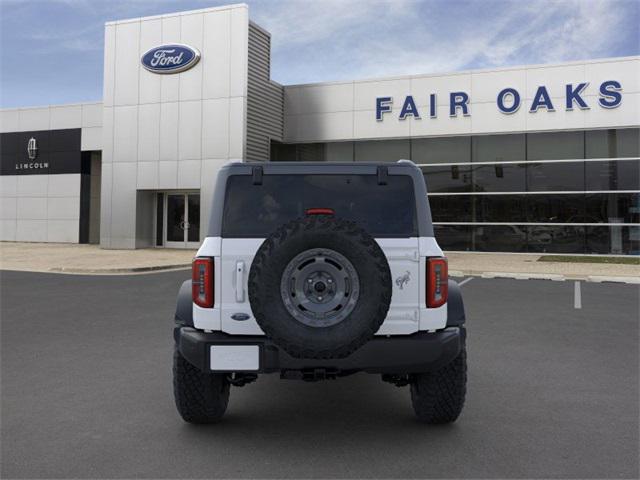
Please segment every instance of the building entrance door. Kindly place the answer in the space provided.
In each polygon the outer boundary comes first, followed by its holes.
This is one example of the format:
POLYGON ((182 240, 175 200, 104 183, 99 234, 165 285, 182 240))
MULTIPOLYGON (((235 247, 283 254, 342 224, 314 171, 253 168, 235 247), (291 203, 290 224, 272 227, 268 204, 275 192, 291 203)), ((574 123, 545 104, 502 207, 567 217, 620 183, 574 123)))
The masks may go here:
POLYGON ((196 193, 169 193, 164 196, 165 201, 164 210, 165 214, 164 221, 165 228, 164 229, 165 234, 164 245, 170 248, 197 248, 200 243, 200 196, 196 193))

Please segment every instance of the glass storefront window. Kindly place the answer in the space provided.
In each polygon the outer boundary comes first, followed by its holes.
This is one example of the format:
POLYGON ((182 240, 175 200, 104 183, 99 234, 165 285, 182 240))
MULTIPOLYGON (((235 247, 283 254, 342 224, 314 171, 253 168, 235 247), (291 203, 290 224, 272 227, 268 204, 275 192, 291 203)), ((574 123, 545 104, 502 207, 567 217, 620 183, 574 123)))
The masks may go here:
POLYGON ((474 221, 481 222, 526 222, 527 202, 527 197, 524 195, 478 195, 474 197, 474 221))
POLYGON ((470 222, 474 221, 473 204, 473 198, 468 195, 453 196, 448 195, 444 196, 430 196, 429 199, 433 222, 470 222))
POLYGON ((556 132, 534 133, 527 134, 527 160, 533 160, 575 159, 584 159, 584 134, 581 130, 572 132, 556 132))
POLYGON ((606 193, 602 194, 586 194, 586 217, 589 223, 640 223, 640 193, 606 193))
POLYGON ((586 191, 615 190, 636 190, 640 189, 640 160, 618 160, 616 161, 602 161, 586 162, 586 191))
POLYGON ((434 225, 434 231, 435 237, 440 247, 445 250, 456 251, 467 251, 472 249, 471 234, 474 227, 462 225, 434 225))
POLYGON ((411 144, 411 160, 417 164, 450 163, 471 162, 471 137, 465 137, 448 137, 417 139, 412 139, 411 144))
POLYGON ((518 192, 522 192, 526 190, 526 168, 524 164, 507 164, 505 165, 497 164, 491 165, 477 165, 472 167, 472 174, 474 189, 477 192, 507 192, 511 191, 518 192))
POLYGON ((587 253, 612 254, 640 255, 640 227, 634 226, 627 227, 623 226, 606 226, 602 227, 586 227, 586 243, 587 253))
POLYGON ((404 140, 361 141, 355 143, 355 161, 362 162, 396 162, 400 159, 410 159, 410 142, 408 138, 404 140))
POLYGON ((608 158, 631 157, 636 157, 640 156, 640 129, 628 128, 630 129, 614 129, 585 131, 585 143, 586 149, 585 154, 585 158, 608 158))
POLYGON ((526 160, 526 139, 525 134, 506 134, 504 135, 495 135, 477 136, 473 137, 472 162, 494 162, 526 160))
POLYGON ((585 182, 584 177, 585 162, 566 162, 561 163, 529 163, 527 166, 527 191, 584 191, 585 182))
POLYGON ((474 250, 481 251, 510 252, 527 252, 527 236, 526 227, 515 225, 484 225, 482 226, 475 226, 473 230, 473 238, 474 250))
POLYGON ((585 253, 585 228, 581 226, 549 226, 537 225, 527 227, 528 237, 528 249, 531 252, 548 253, 585 253))
POLYGON ((506 228, 496 225, 436 225, 438 239, 444 249, 455 250, 517 251, 579 253, 639 253, 640 227, 622 226, 587 227, 572 225, 578 223, 640 223, 640 193, 591 194, 590 191, 639 191, 640 185, 640 128, 620 128, 600 130, 403 139, 289 145, 272 142, 272 158, 277 161, 368 161, 395 162, 401 158, 410 158, 413 162, 429 166, 421 167, 427 184, 434 222, 539 223, 565 223, 569 225, 512 225, 506 228), (474 193, 474 195, 437 195, 437 193, 457 193, 474 193), (541 162, 541 160, 576 160, 571 162, 541 162), (526 237, 524 251, 521 246, 523 231, 526 237), (546 193, 555 191, 578 192, 562 194, 546 193), (598 158, 611 160, 583 161, 598 158), (614 160, 618 158, 633 158, 633 160, 614 160))
POLYGON ((551 194, 547 195, 527 195, 527 222, 534 223, 584 223, 584 203, 585 199, 584 194, 551 194))
POLYGON ((427 186, 428 193, 449 192, 470 192, 473 190, 471 168, 466 166, 456 165, 444 165, 440 166, 435 166, 421 167, 427 186))
POLYGON ((622 225, 607 227, 559 226, 485 225, 470 226, 464 225, 434 225, 435 235, 440 246, 445 250, 464 251, 527 252, 544 253, 640 255, 640 227, 622 225))

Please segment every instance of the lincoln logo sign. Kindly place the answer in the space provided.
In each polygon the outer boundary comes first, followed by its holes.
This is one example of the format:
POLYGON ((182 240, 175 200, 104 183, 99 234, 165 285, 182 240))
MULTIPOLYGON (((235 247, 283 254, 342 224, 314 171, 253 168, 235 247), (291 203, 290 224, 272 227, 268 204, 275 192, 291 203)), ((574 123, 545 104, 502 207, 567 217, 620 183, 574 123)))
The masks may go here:
MULTIPOLYGON (((539 86, 532 90, 530 100, 525 100, 524 96, 516 88, 508 87, 501 89, 496 96, 496 106, 502 114, 512 114, 519 110, 523 104, 529 113, 535 113, 541 110, 553 113, 558 108, 564 108, 567 112, 575 109, 586 110, 591 109, 586 99, 589 82, 571 83, 564 85, 561 92, 551 91, 545 86, 539 86), (561 100, 554 99, 562 96, 561 100)), ((418 104, 412 95, 407 95, 402 102, 398 117, 399 121, 410 117, 421 119, 423 113, 430 118, 437 118, 438 110, 438 97, 436 93, 429 93, 423 98, 418 98, 418 104)), ((607 80, 596 86, 597 102, 600 108, 610 109, 619 107, 622 101, 622 86, 620 82, 615 80, 607 80)), ((448 99, 448 112, 450 117, 465 116, 470 116, 470 95, 463 91, 449 92, 448 99)), ((394 104, 392 97, 376 97, 376 121, 384 121, 384 113, 392 113, 394 104)))
POLYGON ((189 69, 198 63, 200 56, 200 52, 196 49, 187 45, 179 44, 170 44, 155 47, 147 51, 141 58, 141 62, 144 68, 153 73, 164 74, 178 73, 189 69))
POLYGON ((27 147, 27 151, 29 160, 34 161, 37 157, 38 151, 37 142, 35 138, 31 137, 28 142, 27 147))
POLYGON ((27 143, 27 155, 30 162, 21 162, 15 164, 15 169, 18 170, 43 169, 49 169, 49 162, 34 162, 38 156, 38 151, 37 140, 32 136, 27 143))

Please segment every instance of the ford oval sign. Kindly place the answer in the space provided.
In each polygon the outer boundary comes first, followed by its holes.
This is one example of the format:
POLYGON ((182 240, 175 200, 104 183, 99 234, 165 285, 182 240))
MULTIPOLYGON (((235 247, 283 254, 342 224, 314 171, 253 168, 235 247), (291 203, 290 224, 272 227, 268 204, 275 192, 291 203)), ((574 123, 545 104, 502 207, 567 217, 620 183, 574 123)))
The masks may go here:
POLYGON ((144 68, 154 73, 165 74, 178 73, 189 69, 195 65, 200 60, 200 52, 196 49, 187 45, 179 44, 169 44, 155 47, 147 51, 141 58, 141 62, 144 68))

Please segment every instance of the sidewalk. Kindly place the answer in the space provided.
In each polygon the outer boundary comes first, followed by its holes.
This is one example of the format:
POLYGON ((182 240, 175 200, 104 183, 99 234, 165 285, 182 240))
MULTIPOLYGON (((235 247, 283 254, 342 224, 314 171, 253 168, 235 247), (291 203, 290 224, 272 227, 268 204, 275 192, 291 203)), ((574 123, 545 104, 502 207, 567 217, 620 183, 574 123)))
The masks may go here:
POLYGON ((506 277, 510 278, 531 279, 569 280, 604 281, 616 281, 628 283, 640 283, 640 265, 596 263, 548 262, 537 262, 542 255, 536 254, 501 254, 468 252, 470 253, 458 253, 448 252, 446 254, 449 261, 449 272, 451 276, 481 276, 485 278, 506 277))
MULTIPOLYGON (((101 249, 95 245, 0 242, 0 269, 43 272, 79 273, 92 274, 113 274, 136 273, 185 268, 190 266, 195 250, 162 249, 114 250, 101 249)), ((446 254, 449 260, 449 271, 451 276, 481 276, 487 278, 499 277, 520 278, 537 278, 555 280, 620 281, 631 283, 640 283, 640 265, 555 262, 538 262, 539 254, 509 254, 455 253, 451 252, 446 254)))
POLYGON ((151 248, 147 249, 127 250, 116 250, 100 249, 98 245, 41 243, 0 242, 0 270, 13 270, 43 272, 79 273, 98 274, 115 274, 145 272, 189 267, 196 251, 192 250, 151 248))

